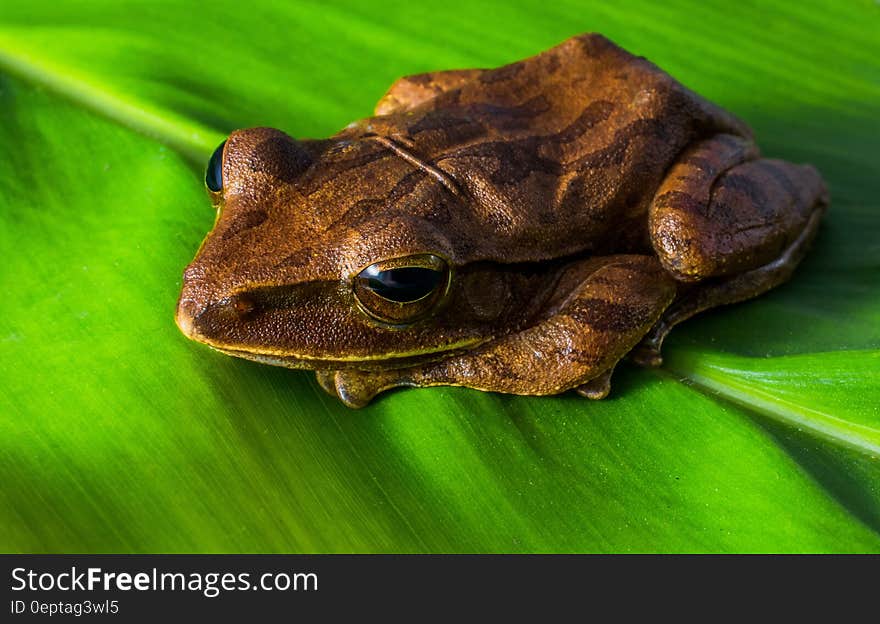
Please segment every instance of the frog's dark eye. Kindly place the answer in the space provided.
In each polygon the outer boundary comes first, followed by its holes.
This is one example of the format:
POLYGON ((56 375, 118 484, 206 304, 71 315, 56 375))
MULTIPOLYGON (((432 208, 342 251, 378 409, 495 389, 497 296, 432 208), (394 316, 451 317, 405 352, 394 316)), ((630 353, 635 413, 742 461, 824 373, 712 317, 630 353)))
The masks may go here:
POLYGON ((354 279, 354 293, 359 304, 371 316, 383 322, 398 325, 411 323, 423 317, 437 306, 448 289, 450 274, 448 266, 444 260, 432 254, 423 254, 376 263, 365 268, 354 279))
POLYGON ((220 192, 223 187, 223 172, 222 172, 224 148, 226 144, 226 140, 216 148, 209 161, 206 172, 205 178, 205 182, 208 189, 213 192, 220 192))
POLYGON ((437 270, 421 267, 404 267, 380 270, 377 265, 372 265, 363 271, 359 276, 359 280, 367 288, 379 296, 392 302, 403 304, 417 301, 433 292, 442 280, 443 273, 437 270))

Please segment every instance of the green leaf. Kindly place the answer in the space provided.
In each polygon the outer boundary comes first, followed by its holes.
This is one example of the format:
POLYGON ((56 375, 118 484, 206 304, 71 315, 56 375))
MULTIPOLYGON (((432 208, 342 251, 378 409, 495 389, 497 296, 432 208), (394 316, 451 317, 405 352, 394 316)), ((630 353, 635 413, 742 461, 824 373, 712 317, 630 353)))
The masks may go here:
POLYGON ((0 550, 13 552, 662 551, 880 551, 880 233, 876 139, 880 134, 880 16, 874 3, 652 3, 384 3, 216 3, 93 2, 6 0, 0 20, 0 233, 5 265, 0 282, 6 306, 0 320, 0 550), (676 330, 667 345, 667 365, 655 372, 621 366, 609 399, 595 403, 573 396, 522 398, 446 388, 392 392, 361 411, 348 410, 322 392, 311 375, 228 358, 186 340, 172 322, 181 273, 213 220, 201 177, 210 152, 232 128, 270 124, 300 136, 324 136, 365 114, 396 76, 434 69, 497 65, 539 52, 577 32, 601 31, 751 123, 766 154, 816 164, 830 182, 833 203, 814 249, 790 283, 754 301, 705 314, 676 330))

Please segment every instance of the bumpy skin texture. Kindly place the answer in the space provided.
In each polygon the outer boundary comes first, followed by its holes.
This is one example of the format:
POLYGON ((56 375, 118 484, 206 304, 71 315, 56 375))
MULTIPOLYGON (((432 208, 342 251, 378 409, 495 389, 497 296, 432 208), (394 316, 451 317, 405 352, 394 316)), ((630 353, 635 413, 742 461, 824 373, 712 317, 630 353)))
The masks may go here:
POLYGON ((673 325, 708 307, 750 298, 784 281, 803 256, 828 202, 824 184, 814 168, 761 158, 744 123, 690 91, 646 60, 632 56, 598 34, 577 36, 538 56, 494 70, 454 70, 399 79, 376 107, 376 116, 356 122, 329 139, 296 141, 278 130, 257 128, 233 132, 223 152, 223 191, 211 195, 219 209, 217 222, 185 275, 176 320, 186 335, 231 354, 272 364, 317 370, 320 384, 352 407, 363 405, 380 391, 398 385, 457 385, 518 394, 551 394, 573 389, 593 399, 607 395, 612 367, 631 350, 637 361, 656 366, 663 337, 673 325), (367 265, 427 253, 444 259, 453 272, 449 288, 432 313, 414 323, 391 326, 377 321, 364 311, 354 296, 352 281, 367 265))

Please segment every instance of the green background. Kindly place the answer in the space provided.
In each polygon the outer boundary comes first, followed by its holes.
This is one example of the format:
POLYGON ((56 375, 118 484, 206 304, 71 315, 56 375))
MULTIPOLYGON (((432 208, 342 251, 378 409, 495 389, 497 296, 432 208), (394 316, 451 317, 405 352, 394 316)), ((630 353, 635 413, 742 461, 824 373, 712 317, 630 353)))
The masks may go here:
POLYGON ((437 3, 64 1, 4 0, 0 26, 0 294, 0 551, 73 552, 598 551, 880 551, 880 229, 878 200, 880 113, 880 8, 875 2, 517 2, 492 5, 452 0, 437 3), (583 31, 600 31, 751 123, 765 154, 817 165, 829 182, 833 202, 814 249, 790 283, 755 301, 710 313, 678 329, 668 342, 666 366, 653 372, 622 366, 608 400, 593 403, 575 396, 521 398, 447 388, 392 392, 362 411, 349 411, 320 390, 311 375, 234 360, 185 340, 172 321, 181 273, 214 219, 201 179, 208 154, 232 128, 271 124, 298 136, 324 136, 365 115, 396 76, 428 70, 503 64, 529 56, 583 31))

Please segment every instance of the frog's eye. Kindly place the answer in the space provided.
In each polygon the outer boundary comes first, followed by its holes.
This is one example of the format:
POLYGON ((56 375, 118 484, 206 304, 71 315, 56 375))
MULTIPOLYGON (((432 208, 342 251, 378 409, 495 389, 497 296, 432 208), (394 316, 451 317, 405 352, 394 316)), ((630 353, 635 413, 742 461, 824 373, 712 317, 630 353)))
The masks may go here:
POLYGON ((223 187, 223 172, 222 172, 224 148, 226 144, 226 140, 216 148, 209 161, 206 171, 205 178, 205 182, 208 189, 213 192, 220 192, 223 187))
POLYGON ((373 264, 361 271, 354 279, 354 293, 359 304, 369 315, 383 322, 395 325, 399 325, 411 323, 423 317, 438 305, 448 289, 450 278, 450 272, 447 263, 437 256, 430 254, 423 254, 373 264))

